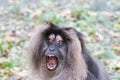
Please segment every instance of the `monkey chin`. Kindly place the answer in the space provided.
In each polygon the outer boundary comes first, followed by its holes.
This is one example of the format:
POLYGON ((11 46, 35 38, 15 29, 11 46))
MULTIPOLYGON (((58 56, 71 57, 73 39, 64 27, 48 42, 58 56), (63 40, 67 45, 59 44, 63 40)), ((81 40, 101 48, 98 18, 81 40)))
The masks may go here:
POLYGON ((54 71, 58 66, 58 59, 55 55, 51 54, 47 54, 46 57, 46 66, 49 71, 54 71))

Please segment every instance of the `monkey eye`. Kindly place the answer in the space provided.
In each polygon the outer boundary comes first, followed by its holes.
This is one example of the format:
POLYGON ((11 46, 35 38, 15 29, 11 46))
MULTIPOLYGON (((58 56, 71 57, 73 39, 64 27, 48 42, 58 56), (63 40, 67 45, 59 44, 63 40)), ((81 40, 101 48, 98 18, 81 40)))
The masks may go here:
POLYGON ((58 46, 58 47, 62 47, 64 44, 64 42, 65 41, 61 40, 57 42, 58 46))
POLYGON ((50 45, 52 41, 51 39, 47 39, 46 41, 48 45, 50 45))
POLYGON ((48 38, 48 42, 50 43, 54 40, 49 39, 48 38))
POLYGON ((63 40, 62 40, 57 43, 62 44, 63 44, 63 40))

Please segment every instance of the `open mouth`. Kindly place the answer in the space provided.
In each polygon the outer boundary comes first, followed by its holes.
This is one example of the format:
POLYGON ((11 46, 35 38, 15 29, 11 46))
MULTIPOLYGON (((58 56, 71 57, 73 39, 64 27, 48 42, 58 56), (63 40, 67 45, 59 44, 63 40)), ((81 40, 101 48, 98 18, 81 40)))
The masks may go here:
POLYGON ((51 71, 56 69, 58 65, 58 59, 55 55, 51 54, 48 54, 46 57, 46 65, 49 71, 50 69, 51 71))

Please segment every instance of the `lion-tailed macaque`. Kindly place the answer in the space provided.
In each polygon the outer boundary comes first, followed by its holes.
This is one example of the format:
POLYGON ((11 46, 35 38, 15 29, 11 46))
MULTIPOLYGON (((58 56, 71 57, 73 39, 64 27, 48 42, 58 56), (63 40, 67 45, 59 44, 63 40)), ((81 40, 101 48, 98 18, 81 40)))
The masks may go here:
POLYGON ((31 80, 109 80, 107 75, 105 71, 101 67, 101 65, 98 65, 98 61, 96 64, 96 60, 92 57, 90 55, 88 51, 85 47, 83 36, 81 33, 76 30, 72 28, 62 28, 50 22, 46 22, 36 29, 35 33, 32 37, 27 48, 27 54, 29 63, 30 63, 29 67, 31 70, 32 75, 30 76, 34 78, 31 80))

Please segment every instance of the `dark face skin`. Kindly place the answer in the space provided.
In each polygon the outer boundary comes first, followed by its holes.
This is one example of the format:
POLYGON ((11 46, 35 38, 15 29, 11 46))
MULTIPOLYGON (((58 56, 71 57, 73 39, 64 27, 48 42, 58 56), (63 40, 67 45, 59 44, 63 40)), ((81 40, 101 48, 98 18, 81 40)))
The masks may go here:
POLYGON ((45 51, 46 61, 46 66, 48 70, 52 71, 56 69, 58 67, 59 67, 60 64, 58 63, 60 63, 65 59, 66 55, 66 46, 64 42, 64 40, 61 35, 57 34, 56 35, 54 34, 50 34, 49 36, 48 34, 47 45, 47 50, 45 51))

